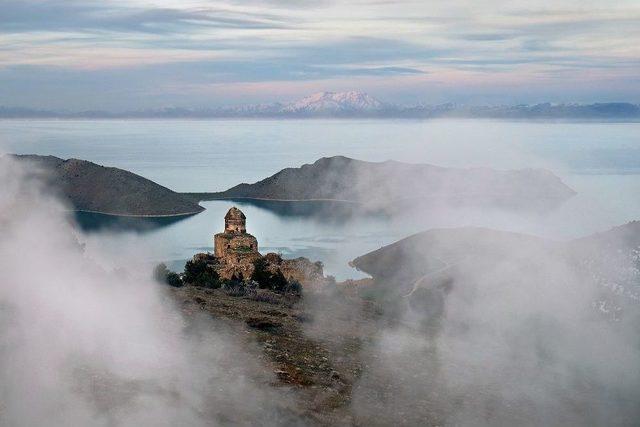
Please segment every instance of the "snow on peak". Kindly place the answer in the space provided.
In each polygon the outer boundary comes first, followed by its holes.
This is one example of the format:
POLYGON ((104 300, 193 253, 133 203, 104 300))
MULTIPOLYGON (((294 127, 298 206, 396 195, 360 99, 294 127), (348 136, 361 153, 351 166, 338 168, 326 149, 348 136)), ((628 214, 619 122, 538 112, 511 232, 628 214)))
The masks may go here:
POLYGON ((315 112, 345 112, 368 111, 379 110, 383 108, 385 104, 365 93, 354 91, 346 92, 322 92, 316 93, 286 105, 282 111, 296 113, 306 112, 310 113, 315 112))

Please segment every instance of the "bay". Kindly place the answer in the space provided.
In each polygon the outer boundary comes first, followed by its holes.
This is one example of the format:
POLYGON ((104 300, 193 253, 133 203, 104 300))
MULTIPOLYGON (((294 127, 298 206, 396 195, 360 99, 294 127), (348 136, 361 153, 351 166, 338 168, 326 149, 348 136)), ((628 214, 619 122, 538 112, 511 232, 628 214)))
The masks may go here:
POLYGON ((74 157, 129 170, 177 191, 190 192, 220 191, 242 182, 254 182, 287 167, 296 167, 324 156, 343 155, 369 161, 394 160, 454 167, 488 167, 503 169, 543 167, 553 171, 579 193, 563 205, 547 212, 517 212, 488 208, 452 208, 441 206, 389 216, 359 212, 357 206, 345 207, 299 203, 275 204, 224 201, 204 202, 205 212, 173 222, 145 223, 113 233, 118 227, 111 219, 88 215, 79 219, 107 250, 116 252, 126 239, 136 239, 145 248, 144 255, 149 261, 169 261, 176 269, 195 252, 212 250, 212 235, 222 229, 224 212, 234 203, 247 214, 249 231, 258 238, 262 251, 277 251, 288 257, 303 256, 324 261, 327 273, 340 279, 362 276, 347 265, 350 259, 413 233, 434 227, 483 226, 530 233, 558 239, 577 237, 640 218, 640 123, 531 122, 476 120, 162 120, 0 120, 0 150, 9 153, 52 155, 64 158, 74 157))

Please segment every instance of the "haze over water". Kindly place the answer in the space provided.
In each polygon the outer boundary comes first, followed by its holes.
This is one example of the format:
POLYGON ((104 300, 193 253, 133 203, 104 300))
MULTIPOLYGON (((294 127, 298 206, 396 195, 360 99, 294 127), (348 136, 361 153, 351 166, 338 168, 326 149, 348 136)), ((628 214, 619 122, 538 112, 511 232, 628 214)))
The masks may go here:
MULTIPOLYGON (((288 256, 304 256, 325 261, 327 273, 341 279, 361 276, 346 264, 350 259, 413 233, 433 227, 478 225, 564 238, 581 236, 640 218, 640 123, 520 122, 477 120, 392 121, 388 120, 307 120, 119 121, 12 121, 0 121, 0 149, 5 152, 73 157, 132 171, 176 191, 191 192, 220 191, 242 182, 255 182, 287 167, 297 167, 325 156, 342 155, 369 161, 394 160, 454 167, 489 167, 499 169, 545 167, 560 177, 579 194, 559 208, 548 212, 520 213, 474 209, 441 209, 392 217, 380 215, 333 215, 331 208, 317 215, 302 214, 285 207, 275 210, 244 203, 238 203, 247 215, 249 231, 258 238, 263 251, 279 251, 288 256)), ((175 268, 196 252, 212 249, 212 235, 222 228, 222 218, 232 201, 203 202, 207 210, 202 214, 138 235, 158 249, 148 257, 150 261, 174 261, 175 268)), ((108 235, 103 244, 117 252, 119 239, 131 239, 129 234, 108 235)))

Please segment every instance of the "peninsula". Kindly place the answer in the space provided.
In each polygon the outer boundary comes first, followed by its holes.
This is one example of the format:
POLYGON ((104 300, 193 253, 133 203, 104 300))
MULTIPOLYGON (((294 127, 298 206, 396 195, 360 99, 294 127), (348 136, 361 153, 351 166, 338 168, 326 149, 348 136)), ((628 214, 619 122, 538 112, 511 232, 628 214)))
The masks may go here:
POLYGON ((372 208, 388 208, 396 206, 399 201, 414 203, 433 203, 518 205, 561 203, 576 194, 558 177, 545 169, 527 169, 502 171, 486 168, 450 168, 424 164, 411 164, 394 161, 368 162, 340 156, 322 158, 312 163, 296 168, 286 168, 271 176, 253 184, 242 183, 219 193, 195 193, 190 195, 199 200, 234 199, 248 199, 298 201, 323 200, 357 202, 372 208))
POLYGON ((42 180, 47 189, 59 195, 73 211, 90 212, 110 215, 136 217, 159 217, 180 216, 198 213, 205 210, 190 198, 182 194, 175 192, 152 181, 128 171, 112 167, 106 167, 85 160, 73 159, 64 160, 53 156, 25 155, 16 155, 12 157, 25 165, 29 174, 42 180))

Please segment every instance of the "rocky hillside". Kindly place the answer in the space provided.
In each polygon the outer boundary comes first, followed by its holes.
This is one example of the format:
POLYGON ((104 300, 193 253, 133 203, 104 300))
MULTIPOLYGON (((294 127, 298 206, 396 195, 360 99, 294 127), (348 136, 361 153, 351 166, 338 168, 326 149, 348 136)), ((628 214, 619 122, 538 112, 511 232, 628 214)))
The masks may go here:
POLYGON ((591 294, 602 310, 610 314, 628 304, 640 309, 640 222, 632 222, 607 231, 566 242, 553 241, 523 234, 473 227, 431 230, 419 233, 359 257, 351 262, 352 266, 372 276, 376 285, 386 293, 398 295, 409 295, 419 289, 431 289, 443 286, 475 286, 482 283, 490 283, 493 287, 497 281, 504 281, 506 286, 521 286, 527 283, 534 289, 541 282, 573 286, 591 294))
POLYGON ((400 201, 415 201, 461 203, 514 204, 564 201, 574 195, 574 191, 566 185, 556 176, 547 170, 535 169, 501 171, 485 168, 462 169, 441 167, 425 164, 410 164, 393 161, 377 162, 367 162, 339 156, 318 159, 314 164, 306 164, 298 168, 288 168, 254 184, 240 184, 223 192, 198 195, 203 199, 242 198, 281 200, 339 200, 365 203, 373 207, 385 207, 400 201))
MULTIPOLYGON (((423 355, 433 348, 438 357, 436 373, 456 380, 438 388, 452 402, 459 391, 461 401, 472 402, 482 408, 491 408, 493 420, 485 425, 516 425, 544 412, 544 417, 531 425, 558 424, 585 425, 598 413, 605 413, 602 424, 632 425, 638 417, 638 376, 633 369, 638 365, 640 347, 637 339, 640 323, 640 223, 631 223, 612 230, 569 242, 552 241, 514 233, 478 228, 439 229, 420 233, 353 260, 353 265, 373 275, 373 285, 360 293, 383 305, 385 312, 402 313, 400 323, 424 331, 422 336, 432 337, 432 346, 423 343, 423 355), (504 390, 519 390, 527 397, 523 400, 505 397, 504 390), (533 404, 532 395, 546 396, 533 404), (598 408, 594 413, 584 408, 598 408)), ((387 341, 387 354, 404 352, 409 342, 419 339, 416 334, 387 341)), ((475 425, 475 419, 467 418, 459 425, 475 425)), ((404 371, 413 362, 402 359, 404 371)), ((414 357, 428 359, 417 352, 414 357)))
POLYGON ((13 157, 25 164, 34 175, 42 178, 52 190, 57 192, 74 210, 124 216, 172 216, 194 214, 205 210, 187 196, 175 192, 133 173, 117 168, 101 166, 85 160, 71 159, 65 160, 52 156, 20 155, 13 157))
POLYGON ((416 234, 361 256, 352 261, 351 265, 359 270, 371 275, 379 283, 391 283, 401 291, 408 292, 416 281, 426 276, 433 277, 451 270, 458 266, 471 262, 486 261, 489 265, 513 254, 515 247, 523 251, 526 248, 547 249, 551 250, 554 244, 543 239, 527 235, 474 227, 462 227, 449 229, 435 229, 416 234))

